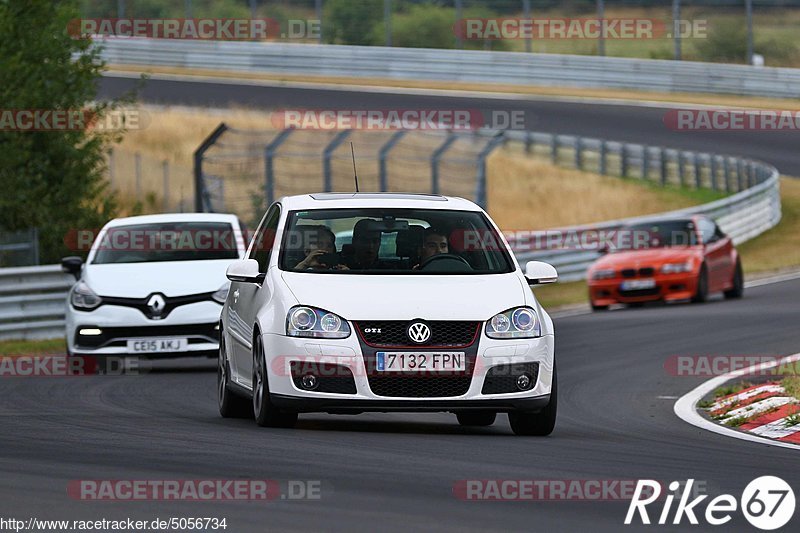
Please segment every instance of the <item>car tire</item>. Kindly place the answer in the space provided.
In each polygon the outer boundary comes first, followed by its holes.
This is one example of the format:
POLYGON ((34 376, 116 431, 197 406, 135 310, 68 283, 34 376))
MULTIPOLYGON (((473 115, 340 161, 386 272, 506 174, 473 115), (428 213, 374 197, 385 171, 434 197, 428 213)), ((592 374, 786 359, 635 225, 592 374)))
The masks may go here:
POLYGON ((253 397, 252 406, 256 423, 261 427, 290 428, 295 426, 298 416, 296 412, 283 411, 271 404, 263 343, 260 335, 256 335, 253 345, 253 397))
POLYGON ((692 302, 697 303, 702 303, 707 301, 708 297, 708 274, 707 269, 705 264, 702 264, 698 276, 696 289, 695 294, 692 298, 692 302))
POLYGON ((252 404, 248 399, 236 394, 231 390, 229 382, 230 378, 230 367, 225 348, 224 337, 220 335, 217 378, 218 406, 220 415, 224 418, 253 418, 253 409, 252 404))
POLYGON ((557 415, 557 373, 554 365, 550 399, 549 403, 539 413, 517 412, 510 412, 508 416, 512 431, 519 436, 546 436, 551 434, 555 426, 557 415))
POLYGON ((740 261, 737 259, 736 265, 734 271, 734 275, 731 289, 724 292, 724 297, 727 299, 735 299, 742 298, 744 291, 743 273, 740 261))
POLYGON ((478 411, 476 412, 466 412, 456 413, 456 415, 458 422, 461 426, 491 426, 496 420, 496 412, 486 412, 478 411))
POLYGON ((596 305, 593 303, 591 303, 591 307, 592 311, 605 311, 609 309, 609 305, 596 305))

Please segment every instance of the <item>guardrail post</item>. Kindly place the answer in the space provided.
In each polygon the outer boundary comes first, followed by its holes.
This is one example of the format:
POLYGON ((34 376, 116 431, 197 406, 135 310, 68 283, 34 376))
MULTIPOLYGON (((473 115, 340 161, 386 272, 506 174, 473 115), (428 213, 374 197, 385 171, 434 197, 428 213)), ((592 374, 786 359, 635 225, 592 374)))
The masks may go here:
POLYGON ((684 178, 685 170, 685 155, 683 151, 680 150, 676 151, 679 184, 683 188, 685 185, 685 176, 684 178))
POLYGON ((323 164, 324 186, 324 192, 332 192, 332 175, 330 159, 333 151, 341 145, 351 133, 351 130, 343 130, 335 136, 325 148, 323 152, 323 164))
POLYGON ((274 187, 275 183, 274 170, 274 158, 277 151, 280 146, 288 137, 292 132, 294 128, 288 128, 281 131, 265 148, 265 193, 266 207, 269 207, 274 201, 274 187))
POLYGON ((554 165, 558 163, 558 154, 559 142, 558 135, 552 133, 551 140, 551 159, 554 165))
POLYGON ((737 164, 737 191, 741 191, 745 188, 743 186, 744 174, 744 161, 739 157, 736 162, 737 164))
POLYGON ((747 161, 746 171, 747 181, 747 188, 753 187, 754 183, 754 161, 747 161))
POLYGON ((574 158, 575 168, 579 170, 583 170, 583 156, 582 152, 583 146, 583 141, 582 137, 576 137, 574 143, 574 158))
POLYGON ((201 144, 195 151, 193 155, 194 163, 195 206, 195 212, 203 212, 203 202, 204 192, 203 173, 202 168, 204 155, 209 148, 215 144, 218 139, 228 128, 225 123, 221 123, 201 144))
POLYGON ((628 148, 628 144, 620 144, 620 175, 627 178, 629 174, 628 148))
POLYGON ((712 190, 718 190, 717 180, 718 168, 718 159, 716 155, 712 154, 710 156, 710 181, 712 190))
POLYGON ((649 147, 645 145, 642 146, 641 169, 641 179, 648 180, 649 168, 649 147))
POLYGON ((528 130, 526 130, 525 133, 525 150, 526 154, 530 154, 534 147, 534 141, 532 133, 528 130))
POLYGON ((662 186, 665 186, 667 182, 667 153, 664 147, 659 148, 660 162, 660 182, 662 186))
POLYGON ((431 190, 432 194, 439 194, 439 162, 446 151, 457 139, 457 135, 450 131, 448 136, 442 144, 433 151, 431 158, 431 190))
POLYGON ((379 155, 379 186, 381 192, 386 192, 388 189, 387 160, 389 152, 402 138, 407 132, 407 130, 399 130, 380 148, 379 155))
POLYGON ((701 167, 700 165, 699 154, 693 151, 692 155, 693 171, 694 175, 695 187, 697 189, 702 189, 702 184, 701 167))
POLYGON ((490 139, 478 155, 478 169, 476 189, 476 203, 484 209, 487 209, 487 189, 486 160, 493 150, 505 141, 505 131, 499 131, 490 139))
POLYGON ((729 157, 723 157, 724 170, 725 190, 729 194, 731 191, 731 172, 730 168, 731 160, 729 157))
POLYGON ((598 160, 598 173, 602 175, 607 175, 607 145, 605 140, 601 140, 600 142, 598 160))

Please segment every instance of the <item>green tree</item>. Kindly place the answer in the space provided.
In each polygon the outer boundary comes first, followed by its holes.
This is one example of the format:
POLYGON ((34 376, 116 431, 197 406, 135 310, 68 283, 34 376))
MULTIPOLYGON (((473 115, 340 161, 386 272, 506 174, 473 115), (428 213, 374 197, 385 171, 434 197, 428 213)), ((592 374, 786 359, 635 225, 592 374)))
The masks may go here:
POLYGON ((374 25, 383 18, 383 2, 372 0, 327 0, 324 5, 323 24, 323 35, 325 40, 330 43, 354 45, 373 45, 371 32, 374 25))
MULTIPOLYGON (((101 131, 97 128, 53 131, 20 131, 0 126, 0 228, 10 230, 38 227, 41 262, 55 262, 70 251, 64 240, 72 230, 97 228, 114 215, 115 201, 104 178, 104 153, 120 134, 101 131)), ((104 66, 98 55, 98 51, 89 40, 73 38, 68 31, 68 21, 79 18, 78 0, 55 2, 45 0, 0 0, 0 101, 0 111, 8 116, 16 110, 85 110, 100 118, 121 102, 95 102, 98 81, 104 66)))

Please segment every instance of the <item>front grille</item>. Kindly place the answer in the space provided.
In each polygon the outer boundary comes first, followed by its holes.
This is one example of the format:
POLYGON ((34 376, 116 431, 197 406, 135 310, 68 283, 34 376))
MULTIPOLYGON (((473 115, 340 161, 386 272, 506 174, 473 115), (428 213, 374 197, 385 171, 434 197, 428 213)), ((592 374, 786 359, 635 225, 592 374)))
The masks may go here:
POLYGON ((154 313, 147 304, 153 294, 147 296, 143 298, 130 298, 101 296, 101 305, 111 305, 134 308, 143 313, 147 318, 154 319, 162 319, 167 317, 171 311, 180 306, 205 301, 214 301, 211 297, 213 293, 203 293, 169 297, 163 296, 165 304, 163 309, 158 313, 154 313))
POLYGON ((539 363, 519 363, 515 364, 496 365, 490 368, 487 372, 482 389, 483 395, 523 392, 517 385, 517 379, 521 374, 526 374, 530 377, 531 383, 529 387, 523 390, 530 390, 534 388, 538 379, 539 363))
POLYGON ((219 341, 219 332, 216 328, 217 322, 206 324, 172 325, 164 326, 120 327, 112 327, 100 328, 103 334, 90 336, 79 335, 79 331, 84 328, 98 328, 94 325, 80 325, 76 329, 74 342, 76 346, 82 348, 96 348, 108 346, 125 346, 128 338, 157 337, 189 337, 189 344, 219 341))
POLYGON ((369 375, 368 379, 370 388, 375 395, 387 397, 413 397, 418 398, 427 397, 431 398, 436 397, 460 396, 466 394, 470 386, 472 376, 461 373, 446 375, 427 375, 411 376, 402 374, 396 375, 369 375))
POLYGON ((431 337, 426 344, 417 345, 408 338, 406 332, 408 325, 414 321, 361 321, 355 323, 357 330, 367 345, 380 348, 409 346, 432 347, 465 347, 474 343, 479 330, 480 322, 470 321, 430 321, 424 322, 431 328, 431 337))
POLYGON ((317 379, 317 387, 311 390, 318 392, 345 394, 354 394, 357 392, 353 374, 347 366, 325 363, 292 361, 290 364, 293 382, 298 389, 303 390, 310 390, 304 388, 301 381, 303 376, 309 374, 313 374, 317 379))
POLYGON ((621 270, 620 273, 623 278, 633 278, 637 276, 646 277, 650 277, 654 275, 655 271, 653 267, 642 267, 637 270, 633 268, 626 268, 621 270))
POLYGON ((620 289, 619 294, 624 297, 653 296, 659 294, 659 287, 654 287, 652 288, 642 289, 624 290, 620 289))

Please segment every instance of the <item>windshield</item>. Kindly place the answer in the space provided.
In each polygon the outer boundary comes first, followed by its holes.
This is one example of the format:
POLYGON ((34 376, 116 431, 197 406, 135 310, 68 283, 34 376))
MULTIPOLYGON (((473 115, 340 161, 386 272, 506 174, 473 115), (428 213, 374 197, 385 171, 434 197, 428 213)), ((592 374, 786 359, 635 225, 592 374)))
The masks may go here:
POLYGON ((644 223, 626 226, 620 230, 624 238, 619 239, 620 245, 618 249, 624 250, 658 248, 697 245, 697 238, 695 224, 690 220, 673 220, 668 221, 644 223))
POLYGON ((106 264, 234 259, 239 257, 234 230, 230 223, 208 222, 166 222, 119 226, 108 229, 101 234, 97 243, 93 264, 106 264))
POLYGON ((461 211, 374 208, 370 209, 345 209, 311 210, 290 212, 281 246, 280 269, 289 271, 318 273, 361 274, 485 274, 506 273, 514 270, 513 263, 501 238, 482 213, 461 211))

